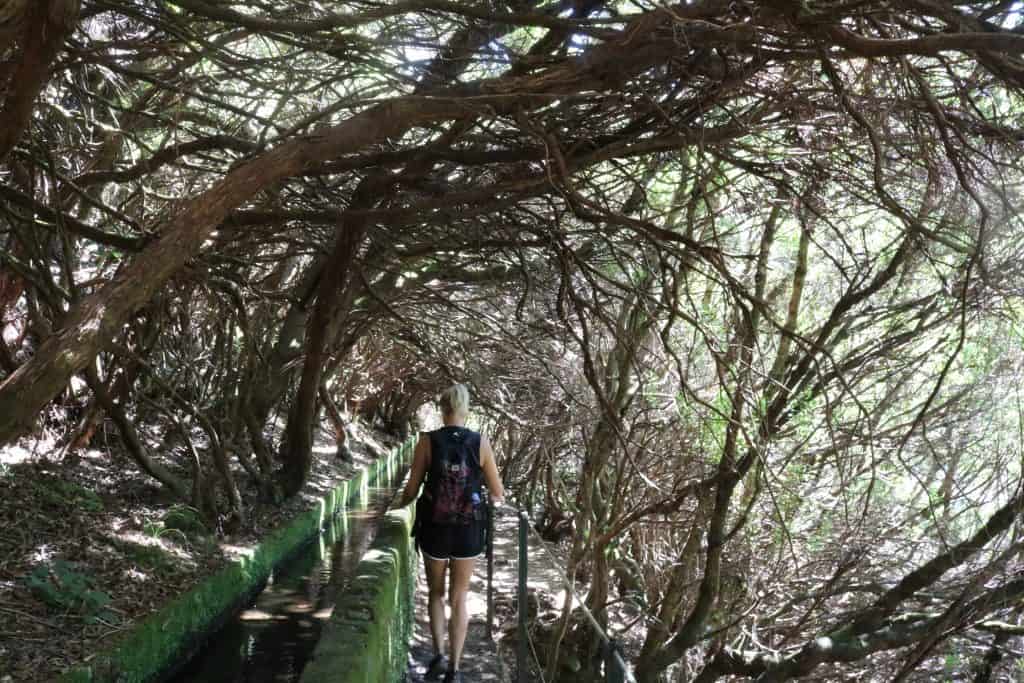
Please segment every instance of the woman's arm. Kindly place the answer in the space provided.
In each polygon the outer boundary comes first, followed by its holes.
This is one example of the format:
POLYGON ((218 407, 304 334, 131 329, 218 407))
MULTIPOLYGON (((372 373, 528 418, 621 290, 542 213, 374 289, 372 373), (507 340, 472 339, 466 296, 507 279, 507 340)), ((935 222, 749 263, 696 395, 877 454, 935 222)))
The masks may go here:
POLYGON ((414 457, 409 476, 398 507, 404 507, 416 499, 428 465, 430 456, 430 438, 421 433, 414 450, 414 457))
POLYGON ((504 501, 504 488, 497 469, 494 454, 486 435, 482 435, 480 448, 481 460, 481 466, 486 484, 491 498, 495 503, 500 504, 504 501))

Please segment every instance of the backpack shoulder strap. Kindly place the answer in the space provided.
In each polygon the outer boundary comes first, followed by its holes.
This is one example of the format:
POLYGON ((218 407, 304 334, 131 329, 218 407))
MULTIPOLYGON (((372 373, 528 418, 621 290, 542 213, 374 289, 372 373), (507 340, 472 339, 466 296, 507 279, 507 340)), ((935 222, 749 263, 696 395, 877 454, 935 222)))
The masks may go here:
POLYGON ((439 430, 424 432, 428 438, 430 447, 430 461, 426 473, 425 489, 430 497, 435 497, 441 476, 442 471, 441 466, 441 462, 443 458, 443 450, 440 443, 440 438, 439 430))
POLYGON ((468 443, 469 449, 469 455, 471 463, 471 480, 473 489, 478 492, 481 492, 483 488, 483 474, 480 449, 481 450, 482 437, 479 432, 471 431, 468 443))

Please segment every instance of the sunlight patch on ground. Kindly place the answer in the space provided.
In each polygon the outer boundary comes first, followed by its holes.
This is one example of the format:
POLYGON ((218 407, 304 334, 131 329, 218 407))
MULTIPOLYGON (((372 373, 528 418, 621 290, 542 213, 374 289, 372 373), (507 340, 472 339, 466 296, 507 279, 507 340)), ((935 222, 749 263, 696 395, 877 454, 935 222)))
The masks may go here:
POLYGON ((307 601, 296 601, 285 606, 284 611, 290 614, 302 614, 311 612, 314 606, 313 604, 307 601))
POLYGON ((188 553, 172 544, 163 542, 161 539, 142 533, 135 531, 124 531, 112 535, 112 537, 124 542, 147 547, 156 548, 168 554, 173 556, 177 559, 190 564, 194 563, 192 556, 188 553))
POLYGON ((250 559, 255 555, 255 545, 235 545, 227 543, 222 543, 218 546, 224 554, 231 560, 236 561, 242 559, 250 559))
POLYGON ((262 610, 251 608, 246 610, 241 614, 240 619, 243 621, 272 621, 276 620, 281 621, 285 620, 289 617, 282 615, 276 615, 262 610))
POLYGON ((32 563, 37 564, 45 563, 50 561, 54 555, 53 548, 48 544, 43 544, 36 548, 32 555, 32 563))
POLYGON ((482 594, 478 594, 478 592, 470 591, 467 595, 467 607, 470 613, 477 614, 486 614, 487 603, 486 598, 486 593, 482 594))
POLYGON ((94 448, 88 448, 77 452, 79 459, 89 462, 102 469, 107 469, 106 464, 110 462, 111 456, 101 450, 94 448))
POLYGON ((139 571, 133 567, 129 567, 122 572, 122 576, 127 580, 135 582, 146 582, 149 580, 149 576, 145 573, 139 571))
POLYGON ((24 463, 34 459, 38 450, 46 451, 50 450, 44 444, 40 444, 40 447, 33 451, 27 449, 20 446, 10 446, 0 449, 0 464, 5 465, 16 465, 24 463))

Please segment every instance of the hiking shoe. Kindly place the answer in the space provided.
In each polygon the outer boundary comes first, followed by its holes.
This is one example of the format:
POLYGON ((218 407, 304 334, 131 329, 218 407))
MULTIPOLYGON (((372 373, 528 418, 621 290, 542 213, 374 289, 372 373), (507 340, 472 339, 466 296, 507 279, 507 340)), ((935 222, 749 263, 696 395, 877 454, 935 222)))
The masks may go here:
POLYGON ((448 667, 446 657, 442 654, 437 654, 432 659, 428 665, 425 680, 435 680, 440 679, 442 675, 446 673, 448 667))
POLYGON ((461 671, 447 671, 443 683, 463 683, 463 677, 461 671))

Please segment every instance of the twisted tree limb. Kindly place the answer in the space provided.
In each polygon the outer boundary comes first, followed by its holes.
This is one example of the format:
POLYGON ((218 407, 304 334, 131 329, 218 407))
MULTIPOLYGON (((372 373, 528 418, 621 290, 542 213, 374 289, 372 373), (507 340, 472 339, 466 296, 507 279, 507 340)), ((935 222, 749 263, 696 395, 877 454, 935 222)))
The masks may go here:
POLYGON ((21 138, 30 120, 34 103, 48 79, 51 65, 77 21, 79 6, 78 0, 48 0, 28 3, 24 16, 25 36, 20 62, 11 81, 12 89, 5 99, 0 114, 0 163, 4 160, 21 138))

